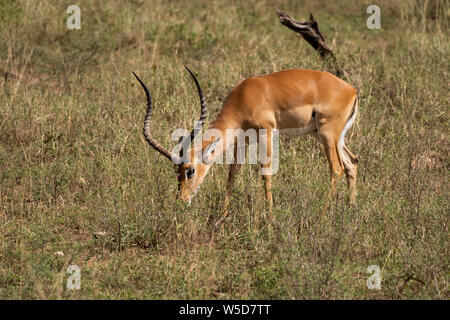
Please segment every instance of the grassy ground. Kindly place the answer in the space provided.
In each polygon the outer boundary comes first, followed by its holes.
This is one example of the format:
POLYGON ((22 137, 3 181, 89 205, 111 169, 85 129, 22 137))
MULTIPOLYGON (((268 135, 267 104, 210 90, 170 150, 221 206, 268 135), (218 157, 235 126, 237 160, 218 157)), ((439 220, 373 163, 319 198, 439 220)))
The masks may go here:
POLYGON ((0 298, 13 299, 178 299, 182 298, 255 299, 449 299, 449 93, 449 1, 376 1, 381 8, 382 30, 366 29, 366 8, 372 1, 220 1, 81 1, 81 30, 66 29, 68 1, 1 1, 0 6, 0 68, 20 76, 0 79, 0 298), (195 70, 205 91, 212 121, 229 90, 246 77, 294 67, 323 70, 321 61, 308 44, 279 23, 275 11, 277 7, 300 19, 313 12, 343 66, 352 73, 351 83, 358 88, 360 100, 359 118, 347 136, 350 149, 359 156, 358 208, 347 207, 345 181, 338 183, 339 195, 328 210, 324 210, 329 182, 327 162, 318 143, 313 138, 281 138, 280 169, 273 179, 275 225, 272 237, 263 223, 255 227, 254 219, 265 212, 263 186, 256 165, 245 165, 238 178, 232 202, 232 215, 209 242, 208 217, 220 215, 224 196, 227 166, 215 165, 189 208, 175 200, 177 185, 173 165, 147 145, 141 134, 145 100, 141 89, 130 72, 135 70, 148 84, 155 102, 153 135, 168 147, 173 145, 169 135, 174 128, 191 128, 199 113, 198 97, 183 63, 195 70), (379 265, 382 279, 380 291, 366 288, 369 265, 379 265), (81 267, 81 290, 67 290, 68 265, 81 267))

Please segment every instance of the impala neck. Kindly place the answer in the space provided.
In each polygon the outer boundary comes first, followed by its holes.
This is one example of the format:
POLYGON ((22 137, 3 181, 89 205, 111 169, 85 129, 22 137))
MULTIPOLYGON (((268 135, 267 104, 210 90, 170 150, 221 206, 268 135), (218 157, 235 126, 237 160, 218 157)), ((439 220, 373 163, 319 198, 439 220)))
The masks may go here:
POLYGON ((240 124, 232 122, 224 117, 220 113, 219 116, 212 122, 207 130, 203 134, 202 151, 212 142, 219 138, 221 139, 215 149, 214 156, 214 163, 217 158, 221 157, 224 153, 235 141, 235 139, 230 137, 227 138, 227 130, 229 134, 233 130, 243 128, 240 124))

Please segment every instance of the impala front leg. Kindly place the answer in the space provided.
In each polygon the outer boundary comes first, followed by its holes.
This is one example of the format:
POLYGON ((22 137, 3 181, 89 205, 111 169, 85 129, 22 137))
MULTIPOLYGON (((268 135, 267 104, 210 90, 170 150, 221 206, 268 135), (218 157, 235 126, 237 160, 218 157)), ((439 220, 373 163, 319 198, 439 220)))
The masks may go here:
POLYGON ((272 156, 273 152, 272 139, 273 134, 271 129, 267 129, 267 137, 263 137, 260 141, 260 148, 261 174, 264 181, 265 192, 265 196, 268 208, 269 216, 272 222, 274 221, 274 217, 272 213, 273 199, 271 189, 271 179, 273 171, 272 170, 272 156))
MULTIPOLYGON (((269 215, 272 220, 274 220, 273 218, 272 211, 273 203, 273 199, 271 189, 271 175, 263 175, 265 190, 265 195, 267 203, 269 215)), ((264 165, 263 168, 265 167, 264 165)))
POLYGON ((235 178, 236 175, 240 168, 240 163, 239 165, 236 161, 230 165, 230 168, 227 183, 227 189, 225 197, 224 206, 224 210, 222 216, 218 219, 214 225, 215 229, 216 228, 225 220, 229 213, 229 205, 230 199, 233 189, 235 178))

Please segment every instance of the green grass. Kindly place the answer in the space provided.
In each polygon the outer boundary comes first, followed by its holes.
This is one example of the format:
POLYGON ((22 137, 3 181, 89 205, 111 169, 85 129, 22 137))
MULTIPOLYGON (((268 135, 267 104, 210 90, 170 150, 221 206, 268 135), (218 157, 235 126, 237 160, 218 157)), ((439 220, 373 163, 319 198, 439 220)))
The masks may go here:
POLYGON ((9 299, 330 299, 449 299, 449 292, 449 100, 449 1, 377 1, 382 10, 382 30, 367 30, 366 25, 368 1, 300 1, 108 1, 80 1, 82 30, 68 31, 65 25, 69 1, 6 1, 0 1, 0 68, 21 76, 0 80, 0 298, 9 299), (244 78, 293 67, 323 69, 322 62, 308 44, 278 22, 277 7, 298 18, 305 18, 312 11, 343 66, 353 74, 349 81, 358 89, 360 101, 359 118, 347 136, 350 149, 359 156, 358 208, 347 207, 345 181, 338 183, 339 194, 328 211, 325 206, 329 183, 327 162, 318 143, 311 138, 282 138, 280 168, 273 181, 275 225, 271 235, 262 217, 266 209, 262 182, 255 165, 244 166, 238 177, 231 206, 232 214, 210 240, 209 217, 221 215, 228 166, 215 165, 189 208, 176 201, 177 185, 173 165, 147 145, 142 135, 145 98, 131 71, 135 71, 149 86, 155 103, 153 133, 166 147, 173 146, 169 136, 174 128, 191 128, 200 111, 195 88, 182 64, 188 64, 197 74, 207 98, 211 122, 229 91, 244 78), (67 290, 65 269, 73 263, 81 267, 81 290, 67 290), (367 267, 374 264, 381 267, 382 290, 370 290, 366 288, 367 267))

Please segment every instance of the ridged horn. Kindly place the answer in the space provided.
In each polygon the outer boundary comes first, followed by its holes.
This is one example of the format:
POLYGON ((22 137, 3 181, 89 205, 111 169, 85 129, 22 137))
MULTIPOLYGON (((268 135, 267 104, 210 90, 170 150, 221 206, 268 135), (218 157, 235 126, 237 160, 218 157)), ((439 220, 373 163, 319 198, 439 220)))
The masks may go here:
POLYGON ((192 131, 191 131, 190 135, 185 137, 184 139, 190 137, 190 141, 193 141, 194 138, 201 129, 207 117, 207 108, 206 101, 199 83, 193 72, 185 65, 185 67, 192 77, 194 81, 197 88, 198 93, 200 100, 201 110, 201 114, 199 119, 196 123, 196 125, 192 131))
POLYGON ((133 72, 134 75, 137 79, 143 88, 145 92, 147 100, 147 107, 146 112, 143 129, 143 132, 145 139, 149 144, 152 147, 172 162, 177 165, 181 163, 182 159, 178 156, 169 151, 160 144, 159 144, 157 140, 152 137, 151 132, 151 128, 152 106, 152 101, 150 93, 148 89, 142 80, 133 72))

